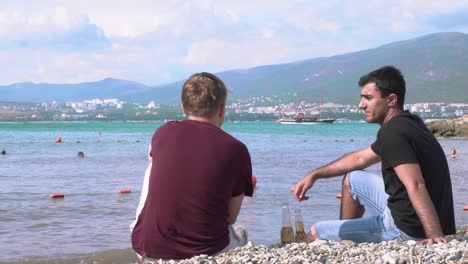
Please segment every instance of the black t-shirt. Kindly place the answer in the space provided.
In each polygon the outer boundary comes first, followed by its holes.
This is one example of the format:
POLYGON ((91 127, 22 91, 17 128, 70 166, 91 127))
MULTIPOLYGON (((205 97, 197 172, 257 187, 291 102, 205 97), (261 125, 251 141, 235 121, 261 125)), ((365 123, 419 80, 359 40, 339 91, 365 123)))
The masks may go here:
POLYGON ((409 198, 407 191, 405 187, 396 174, 394 168, 401 164, 414 163, 418 163, 421 169, 427 190, 437 212, 444 235, 455 234, 455 229, 454 212, 450 174, 446 158, 441 146, 419 117, 408 112, 408 110, 400 113, 382 126, 378 132, 376 141, 371 146, 372 150, 382 158, 382 171, 386 193, 389 195, 388 202, 388 206, 397 227, 407 234, 414 237, 421 238, 425 238, 425 234, 423 226, 409 198))

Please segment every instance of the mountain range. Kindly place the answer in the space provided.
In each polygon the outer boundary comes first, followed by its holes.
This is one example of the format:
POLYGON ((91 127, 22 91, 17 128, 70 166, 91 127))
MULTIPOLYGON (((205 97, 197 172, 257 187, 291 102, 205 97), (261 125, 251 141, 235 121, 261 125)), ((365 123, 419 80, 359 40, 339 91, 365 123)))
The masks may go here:
MULTIPOLYGON (((468 103, 468 34, 452 32, 443 32, 392 43, 366 50, 328 57, 310 59, 288 63, 225 71, 214 74, 224 80, 231 92, 229 96, 235 99, 249 98, 255 96, 276 96, 290 101, 299 100, 318 102, 320 98, 336 103, 357 104, 359 89, 357 82, 360 77, 368 72, 384 65, 393 65, 400 69, 405 76, 407 84, 406 103, 425 102, 451 102, 468 103)), ((18 83, 0 87, 0 101, 35 102, 54 101, 78 101, 96 98, 116 98, 131 102, 146 102, 153 100, 159 103, 175 103, 180 101, 180 90, 184 80, 164 85, 148 86, 137 82, 108 78, 101 81, 72 84, 18 83)))

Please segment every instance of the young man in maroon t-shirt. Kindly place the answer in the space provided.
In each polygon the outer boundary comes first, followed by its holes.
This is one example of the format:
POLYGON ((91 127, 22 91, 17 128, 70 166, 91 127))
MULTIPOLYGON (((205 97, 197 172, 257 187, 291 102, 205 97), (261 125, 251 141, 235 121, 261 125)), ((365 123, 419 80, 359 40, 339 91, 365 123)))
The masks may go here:
POLYGON ((232 226, 235 222, 240 210, 244 196, 252 196, 253 192, 251 160, 248 150, 244 144, 219 128, 224 120, 227 90, 223 82, 211 73, 198 73, 191 76, 185 83, 182 90, 182 108, 188 119, 169 122, 157 129, 152 139, 150 155, 152 162, 149 178, 144 181, 141 211, 138 216, 131 237, 134 250, 145 259, 154 260, 183 259, 202 254, 211 255, 245 245, 247 241, 246 229, 239 227, 234 230, 232 226))

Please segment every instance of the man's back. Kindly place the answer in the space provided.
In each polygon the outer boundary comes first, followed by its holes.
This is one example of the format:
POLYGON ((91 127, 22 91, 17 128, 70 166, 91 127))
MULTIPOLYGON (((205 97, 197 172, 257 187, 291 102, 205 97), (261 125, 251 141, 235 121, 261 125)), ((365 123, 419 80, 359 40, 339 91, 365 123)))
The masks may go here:
POLYGON ((406 111, 399 114, 381 127, 379 131, 377 141, 371 146, 382 158, 382 169, 386 191, 390 196, 388 200, 388 205, 397 226, 405 232, 415 237, 425 237, 424 230, 422 224, 417 216, 406 190, 394 171, 394 167, 406 163, 418 163, 421 169, 427 190, 439 217, 442 228, 445 235, 455 233, 452 191, 449 170, 445 155, 438 142, 425 126, 421 119, 417 116, 406 111))
POLYGON ((158 129, 152 140, 152 153, 153 164, 149 184, 149 190, 145 205, 139 217, 132 235, 133 247, 140 255, 153 258, 168 259, 180 259, 202 254, 214 254, 226 247, 229 242, 228 233, 228 206, 230 198, 241 194, 252 195, 251 177, 252 173, 249 153, 245 145, 217 127, 206 123, 189 120, 179 122, 170 122, 158 129))

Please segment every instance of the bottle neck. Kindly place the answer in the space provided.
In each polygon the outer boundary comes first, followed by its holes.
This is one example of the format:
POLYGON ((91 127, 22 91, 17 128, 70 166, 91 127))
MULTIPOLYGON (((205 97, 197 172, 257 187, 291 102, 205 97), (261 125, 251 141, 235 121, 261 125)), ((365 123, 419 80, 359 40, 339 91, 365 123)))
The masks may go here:
POLYGON ((282 209, 282 223, 283 227, 289 227, 291 226, 291 222, 290 218, 289 209, 287 206, 283 206, 282 209))
POLYGON ((301 213, 300 209, 296 209, 295 212, 295 222, 296 230, 299 231, 304 231, 303 222, 302 214, 301 213))

